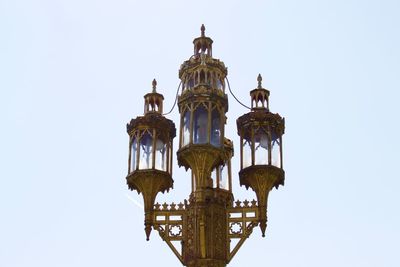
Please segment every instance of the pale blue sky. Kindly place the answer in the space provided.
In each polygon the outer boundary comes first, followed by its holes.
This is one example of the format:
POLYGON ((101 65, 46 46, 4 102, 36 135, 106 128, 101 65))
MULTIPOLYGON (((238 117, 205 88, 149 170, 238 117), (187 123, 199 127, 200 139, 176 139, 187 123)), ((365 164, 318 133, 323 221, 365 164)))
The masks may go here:
MULTIPOLYGON (((271 90, 270 107, 287 119, 284 146, 285 186, 270 194, 268 235, 263 240, 258 228, 228 266, 320 267, 395 267, 400 266, 398 254, 400 239, 399 152, 400 42, 400 2, 393 1, 217 1, 39 0, 0 0, 0 120, 2 124, 0 139, 0 267, 140 266, 146 262, 148 266, 180 266, 179 262, 155 232, 146 243, 143 228, 143 212, 127 196, 142 201, 136 192, 129 192, 124 180, 127 173, 128 141, 125 124, 143 112, 143 95, 151 90, 151 79, 157 78, 159 91, 164 94, 166 109, 171 107, 178 82, 178 68, 192 53, 192 40, 200 34, 200 24, 206 24, 206 34, 214 39, 213 56, 225 61, 232 89, 244 103, 249 103, 249 91, 255 87, 258 73, 264 76, 264 86, 271 90)), ((230 97, 230 109, 228 113, 227 136, 233 139, 236 151, 233 173, 235 197, 241 199, 255 197, 238 185, 238 140, 235 119, 246 111, 230 97)), ((189 175, 174 165, 175 187, 169 194, 159 196, 160 201, 180 201, 189 194, 189 175)), ((169 117, 178 124, 177 109, 169 117)))

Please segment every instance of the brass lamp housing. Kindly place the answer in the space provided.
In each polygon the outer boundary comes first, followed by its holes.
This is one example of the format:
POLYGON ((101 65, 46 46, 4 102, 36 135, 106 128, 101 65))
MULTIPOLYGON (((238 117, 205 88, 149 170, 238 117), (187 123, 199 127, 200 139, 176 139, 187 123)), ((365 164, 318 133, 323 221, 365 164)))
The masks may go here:
POLYGON ((180 140, 180 148, 177 152, 177 157, 179 166, 183 166, 187 169, 191 169, 195 178, 195 187, 199 189, 208 187, 208 182, 212 169, 219 165, 223 164, 228 158, 229 153, 225 150, 224 143, 224 127, 226 120, 225 114, 227 109, 227 98, 213 93, 203 94, 196 91, 205 89, 202 85, 193 90, 186 91, 181 95, 178 102, 181 115, 180 140), (196 140, 196 129, 195 125, 197 111, 200 109, 206 113, 207 118, 204 125, 199 129, 204 131, 204 140, 200 142, 196 140), (218 123, 218 128, 219 134, 214 141, 213 134, 213 117, 218 123), (189 126, 187 129, 185 121, 189 116, 189 126))
POLYGON ((282 137, 285 127, 284 119, 278 114, 271 113, 269 110, 269 91, 261 87, 261 74, 258 78, 259 83, 259 87, 250 92, 252 100, 252 111, 243 115, 237 119, 237 130, 240 137, 241 153, 241 169, 239 173, 240 181, 240 185, 255 191, 259 205, 259 211, 260 217, 259 224, 263 236, 265 236, 267 217, 267 205, 269 192, 273 187, 277 188, 281 185, 284 185, 284 180, 285 174, 282 163, 282 137), (279 153, 276 156, 271 154, 273 143, 278 144, 279 153), (250 147, 248 154, 244 151, 246 144, 250 147), (264 146, 264 154, 257 152, 259 148, 261 152, 264 146), (273 155, 278 157, 274 163, 273 161, 273 155), (248 157, 252 158, 250 162, 248 157))
POLYGON ((153 84, 153 92, 145 95, 145 114, 136 118, 131 120, 127 127, 127 131, 130 137, 130 148, 128 174, 126 178, 129 189, 136 190, 138 194, 142 193, 144 201, 145 217, 145 230, 148 241, 153 223, 153 208, 156 196, 159 192, 163 193, 173 187, 172 170, 172 161, 173 139, 176 135, 176 129, 173 122, 162 115, 162 104, 163 96, 155 91, 156 82, 154 79, 153 84), (140 156, 145 148, 147 144, 150 151, 147 151, 147 164, 140 156), (148 144, 140 142, 145 138, 149 140, 148 144), (156 156, 160 153, 160 158, 156 156), (159 150, 163 152, 155 151, 159 150))
POLYGON ((212 171, 216 166, 221 165, 228 159, 228 153, 225 149, 224 142, 224 126, 226 122, 225 114, 228 110, 228 101, 225 92, 225 88, 224 81, 227 74, 227 70, 223 62, 212 57, 212 39, 205 36, 204 32, 205 28, 202 25, 202 35, 193 41, 194 45, 194 55, 188 60, 183 63, 179 71, 179 77, 182 82, 182 92, 178 100, 179 111, 181 115, 179 149, 177 152, 177 157, 179 166, 183 166, 187 169, 191 168, 194 179, 194 186, 198 192, 197 196, 201 199, 204 199, 203 190, 209 186, 209 181, 212 171))

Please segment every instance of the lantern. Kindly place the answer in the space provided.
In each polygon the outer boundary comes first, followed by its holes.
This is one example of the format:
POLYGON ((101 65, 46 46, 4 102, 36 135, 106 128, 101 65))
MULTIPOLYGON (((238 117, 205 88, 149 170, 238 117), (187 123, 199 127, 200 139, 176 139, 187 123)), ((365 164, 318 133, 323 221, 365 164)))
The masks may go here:
POLYGON ((179 71, 179 77, 182 83, 182 92, 178 99, 179 111, 181 115, 179 149, 177 152, 178 164, 192 170, 193 183, 193 187, 202 190, 210 186, 209 180, 212 170, 220 166, 225 166, 228 159, 224 144, 224 126, 226 122, 225 114, 228 110, 228 105, 227 96, 225 93, 224 80, 227 74, 227 70, 223 62, 212 57, 212 39, 205 36, 204 31, 205 29, 203 25, 201 29, 202 35, 193 41, 194 47, 194 55, 188 60, 183 63, 179 71))
POLYGON ((258 77, 258 87, 250 92, 251 98, 251 111, 237 119, 237 127, 240 138, 241 152, 241 169, 239 173, 240 179, 240 184, 246 186, 247 190, 250 186, 255 191, 259 204, 261 220, 260 221, 260 226, 263 236, 265 235, 266 224, 267 218, 266 214, 268 195, 269 191, 274 187, 278 188, 278 186, 284 184, 284 172, 282 162, 282 136, 284 133, 284 119, 278 114, 271 113, 269 110, 269 91, 261 86, 262 78, 260 74, 258 77))
POLYGON ((156 92, 156 80, 153 80, 153 92, 144 96, 145 100, 144 115, 131 120, 127 126, 127 130, 130 137, 130 146, 129 163, 127 181, 129 188, 143 194, 145 210, 145 229, 148 240, 151 230, 152 222, 152 212, 155 199, 158 192, 164 192, 173 187, 172 170, 172 159, 173 139, 176 135, 176 131, 174 123, 163 116, 163 96, 156 92))

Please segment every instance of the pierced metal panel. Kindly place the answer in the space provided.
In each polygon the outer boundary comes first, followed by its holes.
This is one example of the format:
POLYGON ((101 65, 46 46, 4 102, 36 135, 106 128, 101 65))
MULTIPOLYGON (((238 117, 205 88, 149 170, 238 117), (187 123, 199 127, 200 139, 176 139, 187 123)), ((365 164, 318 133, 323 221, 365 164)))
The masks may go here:
MULTIPOLYGON (((229 250, 229 257, 228 261, 230 261, 237 252, 244 242, 251 234, 254 227, 258 225, 259 215, 259 208, 257 205, 257 201, 253 200, 250 202, 246 200, 242 202, 237 200, 234 207, 228 208, 227 213, 227 236, 230 241, 238 240, 237 244, 233 248, 229 250)), ((236 243, 235 241, 230 243, 236 243)))
POLYGON ((186 229, 186 215, 185 208, 187 204, 185 200, 185 203, 181 203, 177 204, 173 203, 169 204, 165 203, 161 205, 162 204, 156 203, 154 206, 153 218, 154 224, 154 229, 158 231, 160 236, 168 245, 181 262, 183 263, 182 250, 182 246, 176 246, 176 241, 182 241, 184 237, 184 233, 186 229))

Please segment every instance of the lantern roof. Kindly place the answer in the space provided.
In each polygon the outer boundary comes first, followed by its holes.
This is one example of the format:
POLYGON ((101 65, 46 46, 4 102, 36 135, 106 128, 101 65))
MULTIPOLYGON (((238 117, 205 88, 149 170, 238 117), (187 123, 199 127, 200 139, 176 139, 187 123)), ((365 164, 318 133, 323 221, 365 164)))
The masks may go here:
POLYGON ((157 93, 157 88, 156 90, 157 83, 156 79, 153 79, 152 84, 152 92, 145 95, 144 97, 145 101, 144 106, 144 116, 139 116, 136 118, 131 120, 127 125, 127 130, 128 134, 129 134, 138 129, 156 129, 160 133, 164 132, 169 134, 173 139, 176 135, 176 131, 175 124, 170 120, 163 116, 163 102, 164 98, 162 94, 157 93))

